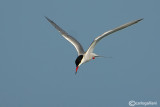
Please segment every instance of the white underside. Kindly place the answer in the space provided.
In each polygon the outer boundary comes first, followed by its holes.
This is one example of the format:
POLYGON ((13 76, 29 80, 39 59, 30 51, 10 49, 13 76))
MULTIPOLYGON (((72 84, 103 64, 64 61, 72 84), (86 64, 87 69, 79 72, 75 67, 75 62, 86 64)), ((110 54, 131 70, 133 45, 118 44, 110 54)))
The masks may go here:
POLYGON ((83 56, 81 63, 80 62, 79 67, 80 65, 89 61, 94 57, 97 57, 98 55, 94 53, 85 53, 83 56))

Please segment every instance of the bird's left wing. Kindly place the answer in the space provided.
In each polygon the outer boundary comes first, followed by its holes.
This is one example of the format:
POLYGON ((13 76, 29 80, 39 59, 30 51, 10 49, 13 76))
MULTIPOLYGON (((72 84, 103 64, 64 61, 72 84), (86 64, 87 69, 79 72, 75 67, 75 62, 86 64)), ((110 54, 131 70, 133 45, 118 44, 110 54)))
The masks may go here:
POLYGON ((84 53, 83 47, 81 45, 76 39, 69 35, 68 34, 67 32, 66 32, 55 23, 51 20, 49 18, 45 17, 56 29, 60 32, 63 37, 67 40, 76 48, 78 55, 80 55, 84 53))
POLYGON ((110 30, 95 38, 93 42, 91 44, 87 51, 87 53, 92 53, 96 44, 103 38, 115 32, 125 28, 132 25, 137 23, 142 20, 144 19, 138 19, 140 20, 136 20, 122 25, 114 29, 110 30))

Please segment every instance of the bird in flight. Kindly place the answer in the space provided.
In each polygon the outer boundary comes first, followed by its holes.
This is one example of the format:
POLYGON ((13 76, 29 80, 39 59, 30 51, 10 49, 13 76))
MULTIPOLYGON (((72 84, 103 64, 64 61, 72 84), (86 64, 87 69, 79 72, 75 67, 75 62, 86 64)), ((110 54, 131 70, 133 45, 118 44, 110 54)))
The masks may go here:
POLYGON ((70 42, 75 48, 78 54, 78 56, 75 61, 76 67, 76 69, 75 74, 76 74, 79 67, 81 65, 84 63, 85 63, 91 60, 91 59, 95 59, 95 57, 99 57, 100 56, 94 53, 93 52, 96 45, 100 40, 109 35, 115 32, 125 28, 132 25, 137 23, 142 20, 144 19, 140 19, 133 21, 130 22, 122 25, 106 32, 102 34, 95 38, 86 52, 84 50, 82 46, 75 38, 71 36, 65 31, 61 28, 54 22, 47 17, 44 17, 61 33, 61 34, 64 38, 70 42))

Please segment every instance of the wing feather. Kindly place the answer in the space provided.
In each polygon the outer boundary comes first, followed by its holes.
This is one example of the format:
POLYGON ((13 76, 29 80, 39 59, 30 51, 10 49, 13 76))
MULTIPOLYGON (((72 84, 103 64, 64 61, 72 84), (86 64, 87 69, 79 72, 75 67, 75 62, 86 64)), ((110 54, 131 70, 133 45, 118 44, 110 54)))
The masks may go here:
POLYGON ((71 36, 61 28, 55 23, 51 20, 49 18, 45 17, 56 29, 60 32, 62 36, 72 44, 76 49, 78 53, 78 55, 80 55, 84 53, 83 47, 81 45, 76 39, 71 36))
POLYGON ((94 50, 94 48, 99 41, 103 38, 113 33, 123 29, 127 27, 137 23, 142 20, 144 19, 138 19, 140 20, 136 20, 122 25, 114 29, 110 30, 95 38, 93 42, 91 44, 87 51, 87 53, 92 53, 94 50))

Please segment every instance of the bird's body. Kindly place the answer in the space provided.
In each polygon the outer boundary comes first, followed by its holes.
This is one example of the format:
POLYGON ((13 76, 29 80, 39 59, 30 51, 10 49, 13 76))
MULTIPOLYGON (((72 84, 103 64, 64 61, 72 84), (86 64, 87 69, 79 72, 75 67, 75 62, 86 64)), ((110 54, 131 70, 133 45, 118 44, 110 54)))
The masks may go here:
POLYGON ((51 20, 49 18, 45 17, 61 34, 61 35, 73 45, 77 51, 78 55, 77 59, 75 60, 76 68, 76 74, 78 69, 78 68, 80 65, 89 61, 92 59, 95 59, 95 57, 99 57, 100 56, 94 53, 93 52, 96 45, 101 39, 115 32, 125 28, 134 24, 137 23, 143 19, 136 20, 128 23, 127 23, 116 28, 112 30, 110 30, 95 38, 93 42, 92 42, 90 46, 86 52, 83 49, 83 48, 79 42, 74 38, 67 33, 55 23, 51 20))

